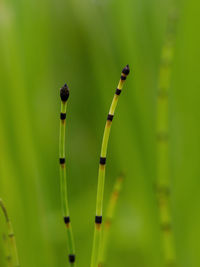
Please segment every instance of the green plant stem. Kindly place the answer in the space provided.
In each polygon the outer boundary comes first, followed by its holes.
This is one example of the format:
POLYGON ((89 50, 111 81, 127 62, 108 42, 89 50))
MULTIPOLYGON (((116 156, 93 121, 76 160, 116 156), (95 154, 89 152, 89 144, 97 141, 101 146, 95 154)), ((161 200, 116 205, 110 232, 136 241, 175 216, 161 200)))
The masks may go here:
POLYGON ((118 102, 119 96, 121 92, 126 78, 129 73, 129 66, 127 65, 122 71, 120 80, 115 94, 112 102, 110 108, 105 127, 102 144, 101 150, 100 161, 98 177, 97 198, 96 203, 96 209, 95 226, 94 235, 93 246, 91 262, 91 267, 97 267, 101 238, 101 231, 102 227, 101 226, 102 220, 103 198, 104 192, 105 172, 106 160, 108 141, 109 139, 111 126, 117 104, 118 102))
POLYGON ((75 248, 72 229, 70 220, 69 209, 67 191, 66 167, 65 150, 65 138, 66 118, 67 102, 69 95, 69 90, 66 84, 60 89, 61 103, 60 124, 60 130, 59 147, 60 169, 60 176, 61 196, 61 200, 63 215, 64 222, 66 226, 67 232, 67 244, 69 255, 69 261, 70 265, 74 267, 75 265, 75 248))
POLYGON ((11 254, 11 258, 12 266, 16 267, 20 267, 18 254, 17 247, 16 243, 15 236, 13 229, 12 224, 10 220, 8 215, 7 210, 1 198, 0 200, 0 206, 3 212, 6 222, 8 233, 9 243, 11 254))
POLYGON ((7 264, 7 266, 12 267, 13 267, 12 260, 11 252, 10 250, 9 241, 6 235, 7 234, 3 234, 3 240, 4 246, 5 256, 7 264))
POLYGON ((108 205, 107 209, 106 216, 103 228, 102 238, 102 242, 101 242, 99 259, 98 263, 98 267, 102 267, 105 265, 106 255, 108 244, 110 229, 114 215, 118 198, 122 187, 122 183, 124 178, 123 174, 122 176, 121 174, 115 183, 108 205))
POLYGON ((174 8, 170 13, 168 20, 166 39, 163 46, 161 57, 161 62, 159 80, 159 85, 157 105, 157 184, 156 186, 158 203, 159 207, 160 220, 163 243, 163 247, 165 266, 176 266, 176 255, 174 241, 174 237, 172 227, 172 221, 170 207, 170 183, 169 179, 170 175, 169 158, 169 120, 168 116, 169 112, 168 108, 169 102, 169 94, 171 67, 172 62, 173 58, 174 46, 175 33, 176 23, 176 14, 174 8))

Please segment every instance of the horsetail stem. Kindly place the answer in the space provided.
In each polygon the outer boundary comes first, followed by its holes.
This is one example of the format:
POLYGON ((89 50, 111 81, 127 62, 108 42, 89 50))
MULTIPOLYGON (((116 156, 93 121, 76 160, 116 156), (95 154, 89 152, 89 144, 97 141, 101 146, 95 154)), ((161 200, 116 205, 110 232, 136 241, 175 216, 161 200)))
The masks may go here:
POLYGON ((128 64, 122 71, 120 80, 113 99, 110 108, 106 123, 104 132, 103 137, 101 151, 99 168, 98 177, 97 198, 96 203, 96 210, 95 225, 94 236, 92 254, 91 263, 91 267, 97 267, 98 261, 99 252, 100 248, 101 236, 102 211, 103 207, 103 199, 104 189, 105 173, 106 159, 108 142, 110 133, 111 126, 115 111, 118 102, 119 96, 122 90, 125 81, 130 71, 128 64))
POLYGON ((110 231, 110 227, 114 216, 115 211, 118 198, 122 187, 122 183, 124 178, 125 177, 121 174, 117 179, 114 185, 114 187, 109 201, 107 209, 106 216, 103 229, 101 246, 100 249, 100 253, 98 263, 98 267, 103 267, 105 263, 109 236, 110 231))
POLYGON ((11 259, 12 265, 10 266, 19 267, 20 267, 17 248, 15 237, 15 235, 13 229, 12 224, 9 218, 7 210, 1 198, 0 200, 0 206, 3 212, 6 222, 8 233, 9 243, 11 254, 11 259))
POLYGON ((3 241, 4 245, 5 257, 7 264, 7 266, 12 267, 13 267, 11 253, 9 243, 9 241, 6 235, 7 234, 3 234, 3 241))
POLYGON ((156 188, 159 208, 161 228, 162 233, 163 245, 164 258, 165 262, 165 266, 176 266, 176 255, 174 243, 174 237, 172 229, 172 224, 169 198, 170 194, 170 189, 169 178, 170 174, 169 165, 169 137, 168 114, 168 108, 169 102, 168 98, 170 82, 171 64, 173 59, 174 41, 175 37, 176 15, 173 9, 173 13, 170 13, 168 20, 168 24, 165 43, 164 43, 162 51, 159 81, 159 87, 157 105, 157 183, 156 188))
POLYGON ((67 243, 69 255, 68 256, 70 265, 74 267, 75 265, 75 249, 73 235, 72 230, 69 213, 68 199, 67 192, 66 168, 65 151, 65 135, 66 121, 67 101, 69 97, 69 90, 67 85, 65 84, 60 90, 61 105, 60 122, 60 127, 59 148, 59 152, 60 170, 60 174, 61 196, 61 200, 63 216, 64 222, 66 226, 67 232, 67 243))

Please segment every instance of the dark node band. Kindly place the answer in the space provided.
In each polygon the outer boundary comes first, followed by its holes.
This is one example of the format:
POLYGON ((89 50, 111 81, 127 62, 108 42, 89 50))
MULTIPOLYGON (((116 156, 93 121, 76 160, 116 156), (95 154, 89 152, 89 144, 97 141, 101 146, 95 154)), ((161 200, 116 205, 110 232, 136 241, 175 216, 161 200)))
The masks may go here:
POLYGON ((163 223, 161 226, 161 229, 164 231, 169 232, 167 231, 171 231, 171 227, 172 227, 170 223, 169 222, 165 222, 167 223, 163 223))
POLYGON ((9 262, 12 258, 9 254, 6 258, 9 262))
POLYGON ((14 237, 14 233, 10 233, 7 235, 11 238, 14 237))
POLYGON ((66 113, 60 113, 60 118, 61 120, 65 120, 66 118, 66 113))
POLYGON ((165 185, 161 186, 156 186, 156 189, 159 194, 166 195, 166 196, 170 194, 170 188, 167 186, 163 186, 165 185))
POLYGON ((68 100, 69 96, 69 89, 66 83, 60 90, 60 96, 62 101, 65 102, 68 100))
POLYGON ((97 224, 101 224, 102 222, 102 216, 95 216, 95 223, 97 224))
POLYGON ((158 92, 158 97, 162 99, 164 99, 168 97, 168 91, 167 93, 166 89, 160 89, 158 92))
POLYGON ((107 120, 112 121, 114 116, 115 115, 109 114, 108 113, 107 120))
POLYGON ((70 217, 68 216, 66 217, 64 217, 64 223, 66 224, 70 223, 70 217))
POLYGON ((120 95, 121 94, 121 90, 117 88, 115 93, 116 95, 120 95))
POLYGON ((166 132, 158 132, 157 135, 157 140, 161 142, 167 142, 169 139, 169 134, 166 132))
POLYGON ((75 261, 75 255, 74 254, 70 254, 69 257, 69 261, 70 263, 74 263, 75 261))
POLYGON ((174 267, 175 265, 175 261, 173 260, 168 260, 166 264, 167 267, 174 267))
POLYGON ((101 165, 105 165, 106 163, 106 158, 104 157, 100 157, 100 163, 101 165))
POLYGON ((64 164, 65 162, 65 158, 60 158, 59 160, 60 164, 64 164))
POLYGON ((167 68, 170 67, 171 63, 167 58, 163 59, 162 58, 161 64, 163 68, 167 68))
POLYGON ((128 75, 130 71, 129 65, 127 65, 122 71, 123 74, 128 75))
POLYGON ((121 75, 121 80, 126 80, 126 76, 121 75))
POLYGON ((8 234, 9 237, 12 237, 16 235, 13 233, 8 234))

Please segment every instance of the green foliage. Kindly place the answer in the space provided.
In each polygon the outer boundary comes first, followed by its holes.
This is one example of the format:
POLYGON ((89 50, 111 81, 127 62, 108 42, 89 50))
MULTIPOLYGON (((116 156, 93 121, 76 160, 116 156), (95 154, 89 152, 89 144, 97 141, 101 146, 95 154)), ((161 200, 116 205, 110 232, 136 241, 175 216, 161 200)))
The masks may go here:
MULTIPOLYGON (((71 92, 68 108, 68 137, 70 141, 66 148, 68 162, 70 215, 72 219, 78 266, 88 266, 92 244, 99 154, 104 125, 113 91, 121 68, 129 62, 132 73, 127 81, 123 94, 112 130, 109 146, 107 175, 105 193, 107 199, 119 170, 125 170, 127 176, 117 211, 116 220, 111 231, 112 245, 109 249, 108 266, 163 267, 161 240, 155 193, 153 185, 156 177, 156 98, 160 58, 166 27, 166 19, 169 7, 167 2, 156 0, 149 1, 91 0, 29 0, 2 0, 0 4, 0 189, 0 195, 7 205, 16 234, 21 266, 38 267, 65 266, 67 258, 66 251, 66 238, 60 205, 58 150, 59 128, 59 87, 68 81, 71 92)), ((169 109, 170 137, 170 155, 172 194, 171 203, 178 263, 182 267, 200 267, 199 249, 200 225, 200 217, 198 212, 200 179, 199 154, 200 117, 199 104, 200 95, 198 74, 200 53, 199 46, 200 37, 198 33, 200 3, 196 0, 188 1, 184 0, 179 3, 180 15, 172 69, 172 80, 170 88, 169 109)))

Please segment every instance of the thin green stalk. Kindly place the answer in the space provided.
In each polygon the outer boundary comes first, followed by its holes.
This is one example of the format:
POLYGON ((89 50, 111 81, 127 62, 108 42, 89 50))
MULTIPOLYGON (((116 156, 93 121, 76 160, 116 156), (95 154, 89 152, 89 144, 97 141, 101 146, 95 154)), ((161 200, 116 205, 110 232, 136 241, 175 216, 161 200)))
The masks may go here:
POLYGON ((12 260, 11 252, 10 249, 9 242, 8 238, 6 234, 3 234, 3 235, 4 251, 7 264, 7 266, 12 267, 13 267, 12 260))
POLYGON ((118 102, 119 96, 122 90, 124 82, 125 82, 126 78, 129 73, 129 66, 127 65, 122 71, 120 80, 117 88, 112 102, 110 108, 105 127, 102 144, 101 150, 100 161, 98 177, 97 198, 96 203, 96 209, 95 226, 94 235, 93 246, 91 262, 91 267, 97 267, 99 254, 101 238, 101 231, 102 227, 101 226, 102 220, 103 198, 104 190, 105 172, 106 160, 108 141, 109 139, 111 126, 114 115, 115 110, 118 102))
POLYGON ((69 209, 67 193, 67 187, 66 170, 65 149, 65 137, 66 119, 67 101, 69 97, 69 90, 67 85, 65 84, 60 90, 61 104, 60 123, 60 127, 59 148, 59 152, 60 170, 60 174, 61 196, 61 201, 63 214, 64 222, 66 226, 67 232, 67 243, 69 256, 69 260, 70 266, 75 266, 75 249, 73 236, 71 224, 70 220, 69 209))
POLYGON ((169 92, 171 71, 171 67, 173 58, 174 46, 175 32, 177 17, 175 10, 173 9, 170 13, 168 19, 167 31, 166 35, 166 39, 163 46, 161 58, 160 74, 159 79, 159 85, 157 105, 157 182, 156 189, 158 201, 159 208, 159 212, 161 228, 163 243, 163 247, 165 266, 176 266, 176 254, 174 242, 174 236, 172 228, 172 221, 170 207, 170 183, 169 178, 170 178, 169 155, 169 120, 168 116, 169 110, 168 111, 169 99, 169 92))
POLYGON ((6 222, 8 234, 10 250, 11 252, 11 258, 12 266, 16 267, 20 267, 18 254, 17 247, 16 243, 15 236, 13 229, 12 224, 10 220, 8 215, 7 210, 1 198, 0 201, 0 205, 1 209, 3 212, 6 222))
POLYGON ((108 245, 109 236, 110 232, 110 228, 112 223, 116 207, 117 201, 119 197, 120 191, 121 193, 122 183, 124 178, 123 174, 122 176, 121 174, 115 183, 108 205, 107 209, 106 216, 103 228, 102 239, 100 250, 100 253, 98 263, 98 267, 102 267, 105 265, 107 249, 108 245))

